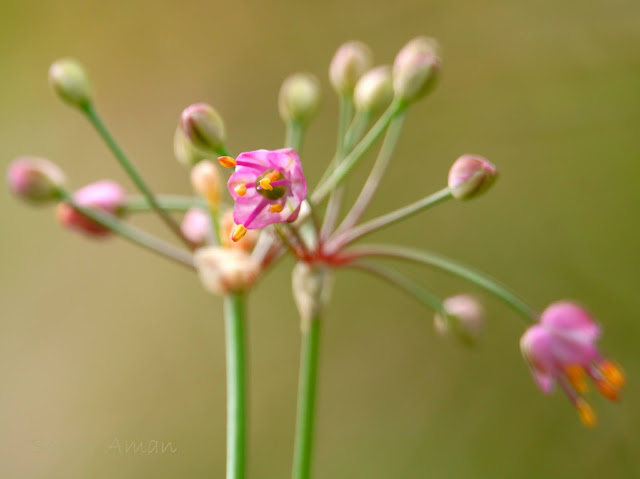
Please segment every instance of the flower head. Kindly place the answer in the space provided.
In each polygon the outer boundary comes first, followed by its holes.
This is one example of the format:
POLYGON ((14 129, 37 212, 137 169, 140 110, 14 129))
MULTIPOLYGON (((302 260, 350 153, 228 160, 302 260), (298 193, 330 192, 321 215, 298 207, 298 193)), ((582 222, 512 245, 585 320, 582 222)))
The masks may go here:
MULTIPOLYGON (((108 214, 117 215, 121 209, 126 198, 126 191, 118 184, 109 180, 101 180, 85 186, 74 193, 73 199, 79 206, 96 209, 108 214)), ((60 203, 56 211, 58 219, 64 226, 82 232, 89 236, 99 237, 108 234, 110 231, 82 214, 67 203, 60 203)))
POLYGON ((521 350, 531 370, 534 380, 541 391, 548 393, 552 392, 557 382, 577 409, 583 423, 588 426, 594 426, 597 418, 590 406, 581 396, 587 389, 585 374, 590 377, 601 394, 611 400, 617 400, 619 389, 624 386, 624 374, 611 361, 602 357, 595 344, 601 333, 600 328, 587 311, 577 304, 567 301, 560 301, 550 305, 542 314, 540 321, 525 332, 520 341, 521 350))
POLYGON ((296 151, 290 148, 271 151, 259 150, 242 153, 236 159, 222 156, 219 160, 224 167, 236 167, 228 182, 228 188, 235 201, 234 220, 237 225, 231 236, 234 241, 239 240, 250 229, 259 229, 274 223, 293 222, 298 216, 301 205, 307 194, 307 187, 301 164, 296 151))

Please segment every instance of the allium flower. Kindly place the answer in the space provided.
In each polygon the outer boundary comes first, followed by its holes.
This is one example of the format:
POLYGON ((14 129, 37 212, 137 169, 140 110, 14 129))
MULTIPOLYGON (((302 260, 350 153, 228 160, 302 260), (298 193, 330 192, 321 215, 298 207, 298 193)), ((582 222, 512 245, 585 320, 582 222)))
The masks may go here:
POLYGON ((593 426, 596 422, 595 414, 589 405, 581 396, 587 389, 585 374, 591 377, 599 392, 609 399, 615 401, 618 397, 618 390, 625 385, 624 374, 610 361, 602 357, 595 344, 601 333, 599 326, 585 309, 574 303, 566 301, 561 301, 552 304, 543 312, 540 321, 525 332, 520 341, 521 349, 530 368, 535 382, 541 391, 548 393, 552 392, 557 382, 577 409, 583 423, 587 426, 593 426))
POLYGON ((259 150, 242 153, 236 159, 229 157, 218 158, 224 167, 236 167, 228 182, 228 188, 235 201, 234 220, 237 225, 234 229, 231 236, 234 241, 241 239, 248 229, 259 229, 274 223, 293 222, 298 216, 301 205, 307 194, 307 187, 299 157, 294 149, 286 148, 273 151, 259 150))
MULTIPOLYGON (((126 198, 126 191, 118 184, 109 180, 101 180, 85 186, 74 193, 73 197, 75 202, 80 206, 97 209, 105 213, 112 214, 117 214, 122 207, 126 198)), ((70 205, 66 203, 59 203, 56 213, 59 221, 68 228, 77 230, 90 236, 103 236, 111 232, 76 210, 70 205)))

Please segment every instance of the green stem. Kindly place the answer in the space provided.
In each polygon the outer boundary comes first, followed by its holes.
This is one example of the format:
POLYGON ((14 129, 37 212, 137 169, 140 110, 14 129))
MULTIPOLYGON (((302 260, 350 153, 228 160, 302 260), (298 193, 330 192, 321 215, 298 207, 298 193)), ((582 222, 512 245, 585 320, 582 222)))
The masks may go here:
POLYGON ((348 262, 361 258, 372 257, 386 257, 417 262, 465 279, 497 297, 519 314, 529 322, 534 322, 538 316, 521 298, 496 280, 484 274, 448 258, 433 253, 400 246, 380 245, 369 245, 353 248, 344 252, 348 262))
POLYGON ((89 103, 81 107, 81 110, 86 116, 112 152, 122 167, 136 186, 145 197, 153 209, 171 230, 189 247, 191 247, 190 243, 184 237, 177 222, 171 217, 169 213, 162 208, 156 199, 153 193, 132 164, 123 152, 102 121, 93 105, 89 103))
POLYGON ((311 467, 315 406, 318 369, 318 358, 321 321, 320 317, 313 317, 303 330, 299 379, 297 414, 292 479, 309 479, 311 472, 311 467))
POLYGON ((107 214, 95 209, 86 208, 77 204, 69 193, 65 191, 60 191, 60 198, 85 216, 102 226, 118 234, 129 241, 155 253, 161 256, 193 269, 194 265, 193 259, 191 254, 159 239, 149 234, 123 222, 111 215, 107 214))
POLYGON ((244 479, 246 466, 246 380, 244 319, 245 315, 245 301, 243 293, 230 293, 225 298, 226 359, 227 363, 227 464, 226 479, 244 479))
MULTIPOLYGON (((193 197, 177 195, 158 195, 156 198, 158 203, 162 209, 167 211, 184 212, 194 207, 201 207, 203 210, 207 208, 206 202, 198 197, 193 197)), ((152 210, 152 207, 144 196, 131 196, 127 198, 123 210, 128 213, 143 212, 152 210)))
POLYGON ((286 133, 285 146, 295 149, 300 156, 301 151, 304 133, 304 128, 303 124, 297 121, 293 121, 286 124, 286 133))
POLYGON ((420 212, 435 206, 443 202, 452 198, 449 188, 447 187, 433 194, 404 207, 369 221, 337 235, 326 245, 326 251, 337 251, 350 243, 371 233, 414 215, 420 212))
POLYGON ((367 133, 364 137, 334 170, 329 177, 318 186, 312 196, 312 202, 317 204, 341 183, 356 165, 359 160, 365 155, 386 129, 393 118, 406 109, 407 104, 399 101, 394 101, 367 133))

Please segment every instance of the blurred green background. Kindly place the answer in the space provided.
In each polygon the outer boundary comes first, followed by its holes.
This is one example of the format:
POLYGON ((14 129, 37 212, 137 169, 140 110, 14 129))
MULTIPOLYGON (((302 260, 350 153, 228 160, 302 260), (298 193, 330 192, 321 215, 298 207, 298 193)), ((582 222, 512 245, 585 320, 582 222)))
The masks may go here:
MULTIPOLYGON (((99 108, 126 150, 158 191, 188 193, 188 177, 172 157, 172 134, 182 107, 199 100, 213 103, 225 117, 232 151, 282 147, 283 131, 275 108, 278 86, 289 72, 308 70, 324 79, 322 112, 310 131, 302 161, 313 185, 332 155, 338 104, 326 81, 328 62, 340 43, 357 38, 372 45, 378 63, 389 63, 405 41, 418 34, 434 35, 443 45, 445 70, 438 90, 411 110, 395 162, 369 214, 383 213, 443 186, 450 163, 461 153, 482 153, 499 166, 501 179, 487 197, 465 204, 452 202, 380 234, 377 239, 432 249, 465 261, 505 281, 539 309, 558 298, 575 297, 589 306, 604 325, 603 350, 625 366, 630 384, 618 405, 593 397, 601 422, 596 430, 585 430, 564 396, 545 397, 536 390, 517 348, 523 325, 513 313, 488 298, 488 327, 479 347, 470 351, 435 336, 430 312, 389 286, 355 272, 340 273, 323 333, 315 471, 316 478, 564 478, 640 478, 639 296, 640 232, 640 3, 636 0, 480 0, 377 2, 94 1, 3 0, 0 21, 0 153, 4 163, 25 152, 48 157, 62 165, 74 186, 105 177, 128 182, 88 124, 51 94, 46 77, 49 64, 60 56, 73 56, 85 63, 94 83, 99 108)), ((220 300, 203 292, 195 276, 117 239, 93 242, 58 227, 50 208, 30 209, 2 191, 0 198, 2 220, 0 296, 0 476, 4 478, 128 478, 223 477, 225 412, 224 351, 220 300), (169 441, 177 452, 154 455, 118 454, 113 443, 169 441)), ((290 475, 299 340, 297 315, 290 294, 290 261, 266 276, 250 301, 251 417, 249 478, 281 478, 290 475)), ((413 276, 443 296, 470 290, 468 284, 412 267, 413 276)), ((142 218, 139 224, 165 235, 155 218, 142 218)))

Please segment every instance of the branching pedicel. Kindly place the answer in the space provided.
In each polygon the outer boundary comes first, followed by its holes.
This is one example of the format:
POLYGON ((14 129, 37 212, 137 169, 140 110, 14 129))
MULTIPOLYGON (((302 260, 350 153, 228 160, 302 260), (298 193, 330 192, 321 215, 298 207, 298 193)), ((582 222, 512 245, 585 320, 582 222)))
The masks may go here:
POLYGON ((219 114, 208 104, 194 104, 183 111, 174 138, 175 156, 189 170, 196 197, 155 195, 112 137, 95 109, 87 77, 81 65, 67 58, 52 65, 49 79, 58 96, 87 116, 142 195, 127 197, 122 187, 108 180, 98 181, 71 193, 60 168, 44 158, 21 157, 8 167, 8 186, 16 196, 33 203, 57 203, 57 217, 62 224, 91 237, 103 237, 113 233, 198 272, 205 289, 225 297, 228 393, 227 479, 241 479, 245 473, 246 418, 244 325, 246 294, 263 273, 285 254, 293 254, 299 261, 293 272, 294 297, 301 316, 303 334, 293 472, 294 479, 310 477, 320 327, 324 307, 329 298, 331 278, 342 267, 371 273, 410 294, 434 311, 437 331, 453 334, 465 342, 474 342, 482 325, 482 309, 476 299, 464 294, 444 300, 391 268, 373 262, 374 258, 411 261, 458 276, 496 296, 531 324, 522 337, 520 346, 538 387, 547 394, 558 383, 588 427, 596 424, 596 415, 582 396, 586 390, 585 374, 591 377, 600 393, 614 401, 624 384, 624 375, 614 363, 602 357, 595 345, 601 330, 586 310, 570 301, 555 302, 539 315, 508 289, 488 276, 436 254, 395 245, 351 245, 365 236, 450 199, 469 200, 488 190, 498 173, 494 165, 478 155, 463 155, 451 165, 447 187, 404 207, 364 223, 360 221, 383 178, 403 126, 406 110, 434 88, 441 66, 437 42, 423 36, 410 41, 396 56, 394 65, 373 68, 370 49, 359 41, 341 45, 330 65, 330 80, 341 101, 336 152, 324 176, 309 197, 300 159, 303 136, 319 105, 318 81, 310 74, 294 74, 283 83, 279 99, 279 111, 287 127, 285 148, 273 151, 261 149, 230 156, 225 147, 225 127, 219 114), (384 140, 362 191, 340 224, 343 182, 384 134, 384 140), (152 209, 188 248, 179 248, 126 224, 127 216, 152 209), (220 169, 212 159, 233 170, 227 184, 234 205, 232 210, 222 199, 220 169), (181 226, 175 221, 172 212, 186 212, 181 226), (322 204, 329 198, 322 216, 322 204))

